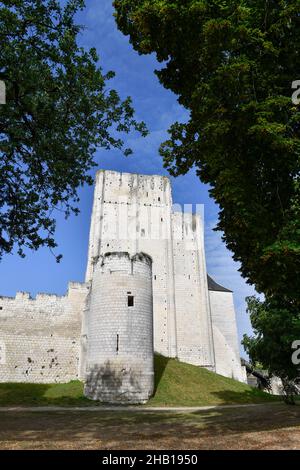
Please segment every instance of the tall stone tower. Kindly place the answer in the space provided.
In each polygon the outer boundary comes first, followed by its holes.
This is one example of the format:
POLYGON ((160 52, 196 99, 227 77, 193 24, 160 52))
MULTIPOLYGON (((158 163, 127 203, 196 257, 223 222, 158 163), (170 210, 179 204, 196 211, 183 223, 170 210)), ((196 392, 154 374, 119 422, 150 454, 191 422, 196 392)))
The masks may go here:
POLYGON ((85 394, 91 398, 114 403, 138 403, 146 401, 153 391, 153 344, 156 352, 242 381, 246 381, 245 371, 241 366, 233 293, 207 276, 204 243, 204 223, 200 215, 173 210, 170 180, 164 176, 123 173, 112 171, 97 171, 91 222, 86 283, 69 283, 67 296, 40 294, 34 299, 28 293, 20 292, 14 297, 0 296, 0 382, 29 382, 44 383, 65 382, 79 378, 85 381, 85 394))
POLYGON ((98 258, 94 265, 91 287, 85 314, 85 326, 87 338, 87 345, 85 369, 85 395, 92 399, 113 403, 142 403, 147 401, 153 393, 154 384, 153 317, 152 272, 152 259, 142 252, 131 257, 128 253, 120 252, 117 253, 108 253, 98 258))
POLYGON ((98 257, 109 251, 116 252, 128 252, 131 256, 139 252, 147 253, 153 259, 153 298, 154 320, 154 343, 155 351, 169 357, 177 357, 183 361, 202 366, 215 371, 215 357, 205 259, 203 222, 199 216, 188 213, 174 212, 169 178, 156 175, 144 175, 106 171, 97 171, 89 244, 88 264, 85 282, 90 282, 93 277, 93 266, 98 257))

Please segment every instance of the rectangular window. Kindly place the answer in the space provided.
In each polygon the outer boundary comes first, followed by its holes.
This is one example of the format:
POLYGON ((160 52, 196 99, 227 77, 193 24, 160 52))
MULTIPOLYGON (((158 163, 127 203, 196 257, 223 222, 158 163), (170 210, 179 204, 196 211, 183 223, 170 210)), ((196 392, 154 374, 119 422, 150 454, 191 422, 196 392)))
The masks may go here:
POLYGON ((134 296, 130 295, 128 295, 128 307, 133 307, 134 305, 134 296))

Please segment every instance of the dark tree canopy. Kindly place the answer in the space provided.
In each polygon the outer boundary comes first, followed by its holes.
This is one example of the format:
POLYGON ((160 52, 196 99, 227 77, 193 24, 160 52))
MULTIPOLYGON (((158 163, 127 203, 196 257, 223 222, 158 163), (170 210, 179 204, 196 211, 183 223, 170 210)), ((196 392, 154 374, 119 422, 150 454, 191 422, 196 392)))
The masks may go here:
POLYGON ((224 232, 224 238, 235 259, 241 262, 241 273, 260 291, 271 294, 278 293, 290 299, 300 300, 299 278, 300 274, 300 225, 299 202, 300 108, 292 104, 292 81, 300 78, 300 26, 299 1, 241 0, 115 0, 116 20, 121 31, 129 36, 133 47, 142 54, 155 52, 163 68, 156 72, 162 85, 177 94, 180 103, 191 112, 188 124, 174 123, 170 130, 170 139, 160 147, 165 166, 174 176, 186 173, 191 167, 196 166, 200 179, 211 186, 210 192, 220 207, 218 228, 224 232))
POLYGON ((300 317, 298 308, 290 305, 283 305, 281 301, 274 298, 268 299, 261 301, 254 297, 249 297, 247 300, 249 313, 254 332, 254 336, 250 338, 244 334, 243 344, 250 356, 253 363, 259 362, 272 374, 282 379, 285 394, 290 400, 295 391, 291 381, 299 379, 300 365, 298 359, 300 355, 297 351, 297 360, 293 362, 292 357, 295 350, 299 348, 300 332, 300 317), (298 343, 294 345, 295 340, 298 343))
POLYGON ((123 149, 126 155, 130 153, 130 149, 124 149, 121 134, 134 130, 146 134, 144 123, 136 123, 130 98, 122 101, 115 90, 108 90, 107 83, 113 76, 113 72, 104 74, 97 64, 98 58, 95 49, 87 51, 78 46, 77 38, 82 28, 74 21, 74 15, 84 7, 84 0, 68 0, 63 8, 58 0, 2 0, 0 4, 0 79, 6 83, 7 103, 0 106, 0 257, 5 253, 10 253, 16 245, 20 256, 24 255, 24 246, 35 250, 42 246, 55 247, 54 233, 55 229, 55 209, 62 210, 67 216, 72 212, 77 213, 77 188, 92 181, 87 172, 94 166, 93 156, 98 147, 108 149, 112 147, 123 149))

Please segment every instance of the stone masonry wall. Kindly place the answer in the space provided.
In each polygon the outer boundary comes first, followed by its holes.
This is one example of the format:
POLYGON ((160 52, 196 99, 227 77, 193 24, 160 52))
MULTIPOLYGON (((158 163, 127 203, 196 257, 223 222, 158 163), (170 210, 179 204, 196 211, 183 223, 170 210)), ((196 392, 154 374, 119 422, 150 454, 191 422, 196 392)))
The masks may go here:
POLYGON ((100 257, 94 269, 90 294, 86 313, 87 335, 87 346, 85 395, 90 398, 112 403, 137 403, 146 402, 153 393, 154 381, 153 331, 152 260, 147 256, 141 253, 131 257, 126 253, 109 253, 100 257))
POLYGON ((174 265, 175 277, 175 296, 176 318, 177 346, 177 357, 182 361, 196 365, 204 366, 211 370, 215 370, 215 362, 213 346, 212 327, 209 303, 207 279, 204 250, 203 227, 202 222, 199 215, 186 213, 177 212, 172 215, 174 265))
POLYGON ((0 297, 0 382, 22 382, 41 383, 66 382, 78 378, 78 368, 80 348, 81 320, 83 308, 88 291, 88 284, 70 283, 67 295, 61 298, 55 295, 38 294, 36 299, 31 299, 28 293, 17 293, 16 298, 0 297))
POLYGON ((238 337, 233 299, 233 294, 229 292, 209 291, 211 311, 212 315, 213 329, 216 363, 216 372, 222 375, 244 382, 246 382, 245 373, 241 365, 238 341, 238 337))
POLYGON ((167 177, 121 173, 110 171, 99 171, 96 178, 94 202, 91 224, 88 263, 86 282, 91 280, 93 269, 93 260, 109 251, 128 252, 132 255, 138 252, 145 252, 152 257, 153 285, 154 332, 154 343, 155 351, 169 357, 178 357, 182 360, 197 365, 202 365, 214 370, 214 355, 210 314, 207 288, 203 231, 199 217, 191 217, 185 222, 181 213, 172 213, 173 206, 170 181, 167 177))
POLYGON ((93 259, 108 252, 127 252, 133 255, 139 252, 147 253, 153 259, 153 283, 154 333, 155 351, 170 357, 176 357, 177 353, 176 337, 175 298, 172 234, 172 222, 171 218, 172 206, 171 184, 169 179, 161 176, 132 174, 109 171, 98 171, 96 178, 93 210, 91 224, 87 273, 86 278, 87 282, 91 280, 93 269, 93 259))

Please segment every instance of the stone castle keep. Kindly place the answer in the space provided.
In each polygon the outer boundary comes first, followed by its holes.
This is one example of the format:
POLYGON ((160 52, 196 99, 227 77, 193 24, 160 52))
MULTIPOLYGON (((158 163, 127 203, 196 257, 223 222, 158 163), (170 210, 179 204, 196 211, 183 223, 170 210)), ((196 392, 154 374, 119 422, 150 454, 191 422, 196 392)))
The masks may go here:
POLYGON ((132 403, 146 402, 153 392, 154 382, 153 351, 245 382, 244 371, 240 363, 238 340, 232 292, 213 281, 206 273, 203 226, 200 215, 173 211, 170 180, 165 177, 103 171, 97 171, 90 233, 87 269, 85 283, 70 283, 66 296, 38 294, 34 300, 26 293, 18 292, 15 298, 0 297, 0 382, 31 382, 40 383, 65 382, 76 379, 85 380, 85 396, 107 402, 132 403))

